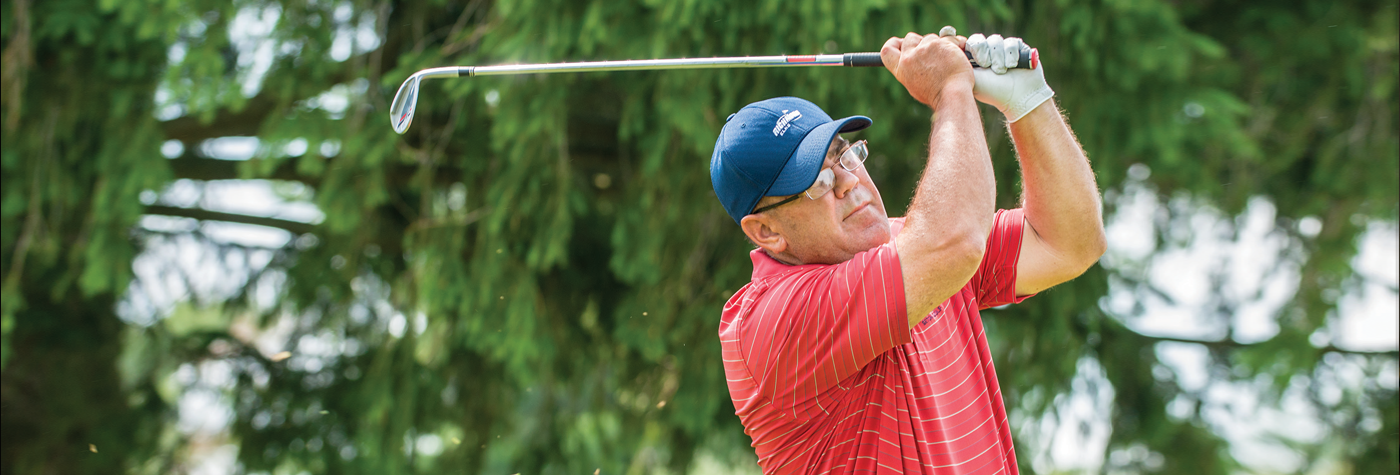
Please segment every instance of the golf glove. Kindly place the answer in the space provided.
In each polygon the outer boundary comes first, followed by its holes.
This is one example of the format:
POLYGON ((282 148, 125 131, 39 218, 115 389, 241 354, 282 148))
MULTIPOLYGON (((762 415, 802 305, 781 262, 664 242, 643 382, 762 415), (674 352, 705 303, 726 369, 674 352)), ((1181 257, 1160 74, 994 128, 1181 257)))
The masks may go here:
POLYGON ((1009 122, 1016 122, 1055 94, 1047 85, 1044 77, 1042 64, 1036 64, 1035 69, 1008 69, 1016 65, 1023 42, 1019 37, 1004 38, 995 34, 987 38, 979 33, 968 36, 965 47, 980 67, 974 69, 974 96, 978 101, 994 106, 1004 114, 1009 122))

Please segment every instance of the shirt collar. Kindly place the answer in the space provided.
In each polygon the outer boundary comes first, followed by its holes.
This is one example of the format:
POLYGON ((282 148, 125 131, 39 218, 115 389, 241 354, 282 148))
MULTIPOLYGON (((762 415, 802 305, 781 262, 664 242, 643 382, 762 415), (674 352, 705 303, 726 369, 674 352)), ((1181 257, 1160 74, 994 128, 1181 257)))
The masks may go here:
MULTIPOLYGON (((757 281, 763 278, 774 276, 812 266, 817 266, 821 264, 812 264, 796 266, 785 264, 772 258, 760 248, 756 248, 749 253, 754 267, 751 280, 757 281)), ((891 239, 901 231, 904 223, 904 217, 890 218, 891 226, 891 239)))

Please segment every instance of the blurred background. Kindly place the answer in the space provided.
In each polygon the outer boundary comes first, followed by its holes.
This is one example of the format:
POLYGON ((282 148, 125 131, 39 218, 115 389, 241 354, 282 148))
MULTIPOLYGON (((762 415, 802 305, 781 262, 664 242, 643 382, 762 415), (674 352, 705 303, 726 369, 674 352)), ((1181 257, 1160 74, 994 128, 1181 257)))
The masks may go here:
MULTIPOLYGON (((754 473, 755 458, 727 395, 716 327, 723 302, 748 280, 750 247, 711 194, 707 163, 723 118, 749 102, 780 95, 805 96, 836 116, 870 115, 871 170, 892 215, 902 215, 922 165, 930 114, 882 69, 824 68, 603 73, 426 80, 412 129, 393 134, 386 111, 397 87, 412 71, 446 65, 877 51, 886 38, 943 27, 1023 37, 1039 50, 1056 97, 1092 161, 1104 194, 1110 250, 1090 272, 1024 303, 983 313, 1024 473, 1394 474, 1400 464, 1400 412, 1397 408, 1397 271, 1400 162, 1397 111, 1397 1, 736 1, 3 0, 0 5, 3 46, 0 265, 3 293, 0 474, 754 473)), ((983 107, 1003 207, 1015 207, 1019 192, 1017 164, 999 112, 983 107)))

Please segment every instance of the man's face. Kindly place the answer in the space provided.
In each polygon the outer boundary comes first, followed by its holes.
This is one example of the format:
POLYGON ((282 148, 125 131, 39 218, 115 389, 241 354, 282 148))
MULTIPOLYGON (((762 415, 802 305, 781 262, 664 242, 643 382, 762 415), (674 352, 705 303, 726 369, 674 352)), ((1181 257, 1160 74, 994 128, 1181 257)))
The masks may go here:
MULTIPOLYGON (((751 220, 767 229, 744 224, 745 231, 756 242, 781 260, 796 264, 835 264, 851 259, 856 254, 888 242, 890 238, 890 227, 888 217, 878 190, 863 164, 848 172, 839 163, 839 156, 850 144, 838 135, 832 140, 823 167, 829 167, 835 173, 833 190, 813 200, 803 196, 794 201, 744 218, 745 223, 751 220)), ((780 201, 785 197, 766 197, 759 202, 758 208, 780 201)))

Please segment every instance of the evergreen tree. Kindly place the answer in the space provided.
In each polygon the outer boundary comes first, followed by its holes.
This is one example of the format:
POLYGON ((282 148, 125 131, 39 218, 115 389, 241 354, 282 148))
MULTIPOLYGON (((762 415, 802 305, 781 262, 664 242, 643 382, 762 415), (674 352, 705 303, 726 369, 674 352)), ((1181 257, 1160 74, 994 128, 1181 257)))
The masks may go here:
MULTIPOLYGON (((715 331, 721 304, 749 279, 748 245, 709 191, 708 158, 725 116, 752 101, 785 94, 809 98, 835 115, 870 115, 871 171, 893 216, 901 215, 922 164, 930 114, 882 70, 833 68, 593 73, 425 81, 413 129, 396 136, 384 119, 395 89, 412 71, 442 65, 876 51, 887 37, 944 26, 1019 36, 1040 49, 1048 78, 1095 167, 1110 216, 1132 188, 1193 204, 1157 216, 1158 250, 1180 243, 1178 228, 1202 208, 1239 218, 1256 198, 1273 204, 1286 260, 1300 269, 1296 294, 1274 316, 1279 332, 1263 343, 1221 339, 1185 343, 1209 348, 1212 382, 1260 383, 1272 406, 1296 380, 1311 392, 1343 386, 1339 397, 1313 397, 1331 441, 1292 441, 1309 464, 1331 456, 1358 473, 1397 472, 1397 384, 1377 376, 1396 363, 1396 351, 1362 352, 1313 340, 1335 320, 1338 294, 1362 283, 1350 264, 1367 223, 1398 221, 1397 2, 913 2, 907 1, 421 2, 5 0, 0 8, 4 74, 0 273, 3 279, 3 473, 169 472, 186 468, 191 442, 175 428, 175 373, 215 360, 233 369, 231 436, 243 471, 562 473, 685 471, 702 452, 749 467, 753 455, 728 399, 715 331), (192 296, 173 310, 144 310, 149 320, 118 317, 118 308, 148 287, 132 282, 133 258, 174 239, 194 239, 237 259, 266 254, 268 262, 229 276, 234 292, 192 296), (180 206, 161 193, 173 185, 265 178, 314 202, 325 218, 314 223, 180 206), (149 217, 250 224, 286 230, 287 243, 272 250, 219 242, 192 225, 173 232, 144 225, 149 217), (243 136, 259 140, 252 160, 212 158, 209 140, 243 136), (269 350, 255 338, 285 322, 287 347, 269 350), (1344 363, 1366 372, 1360 385, 1337 374, 1344 363), (429 434, 443 445, 440 455, 413 446, 429 434), (1318 219, 1318 233, 1299 232, 1299 220, 1318 219), (309 341, 330 342, 335 350, 317 351, 309 341), (1151 177, 1128 178, 1135 163, 1151 177)), ((1113 281, 1145 298, 1155 292, 1138 262, 1106 267, 985 318, 1008 409, 1024 423, 1055 414, 1085 361, 1096 364, 1113 393, 1109 452, 1156 454, 1114 468, 1225 474, 1239 466, 1199 410, 1184 416, 1167 410, 1174 401, 1201 401, 1162 366, 1154 346, 1183 339, 1141 334, 1102 303, 1113 281)), ((1017 205, 1017 170, 1000 114, 984 108, 1003 208, 1017 205)), ((1242 299, 1216 291, 1227 311, 1242 299)), ((1209 317, 1232 329, 1233 311, 1209 317)))

